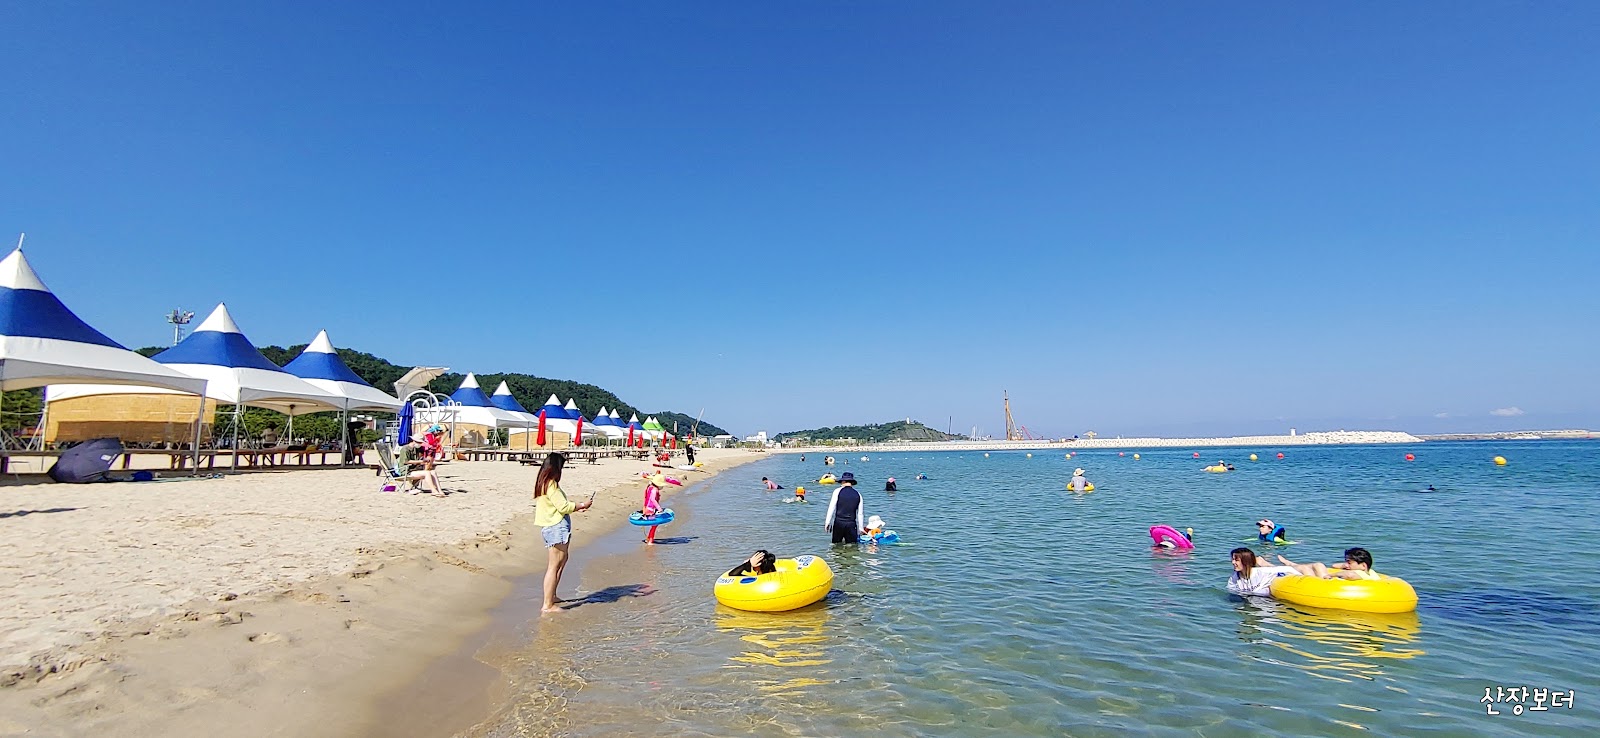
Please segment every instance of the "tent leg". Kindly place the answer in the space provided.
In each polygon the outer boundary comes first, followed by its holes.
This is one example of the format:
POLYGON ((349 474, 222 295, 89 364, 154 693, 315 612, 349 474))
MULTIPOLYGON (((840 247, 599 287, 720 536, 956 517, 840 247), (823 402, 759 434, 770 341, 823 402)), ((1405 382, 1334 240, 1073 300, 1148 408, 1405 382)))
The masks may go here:
POLYGON ((340 416, 341 428, 341 441, 340 445, 341 453, 341 466, 345 466, 353 463, 353 456, 351 452, 352 447, 351 444, 352 439, 350 435, 348 418, 349 414, 348 405, 348 400, 346 406, 342 411, 340 416))
POLYGON ((206 396, 203 392, 199 398, 199 408, 195 422, 195 427, 191 452, 192 471, 195 476, 199 476, 200 452, 206 396))
POLYGON ((239 428, 242 418, 242 404, 235 404, 232 441, 232 457, 230 471, 232 473, 236 473, 239 453, 239 428))

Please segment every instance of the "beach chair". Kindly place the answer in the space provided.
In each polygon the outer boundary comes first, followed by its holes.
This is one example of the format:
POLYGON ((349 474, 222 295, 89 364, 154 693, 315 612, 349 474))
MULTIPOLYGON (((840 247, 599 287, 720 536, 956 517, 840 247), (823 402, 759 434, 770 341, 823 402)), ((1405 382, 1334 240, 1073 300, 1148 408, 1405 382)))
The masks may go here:
POLYGON ((397 491, 407 488, 416 488, 416 482, 410 478, 410 469, 399 468, 394 455, 393 448, 386 440, 381 440, 373 446, 380 459, 381 469, 380 474, 383 478, 380 488, 380 492, 397 491))

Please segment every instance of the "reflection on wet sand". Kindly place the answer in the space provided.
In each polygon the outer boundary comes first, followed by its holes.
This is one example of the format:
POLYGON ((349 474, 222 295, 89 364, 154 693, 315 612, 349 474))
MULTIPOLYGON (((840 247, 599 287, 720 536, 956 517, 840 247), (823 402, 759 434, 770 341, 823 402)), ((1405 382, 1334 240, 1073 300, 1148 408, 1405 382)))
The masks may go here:
POLYGON ((1241 636, 1250 641, 1274 646, 1298 659, 1266 660, 1287 665, 1319 677, 1348 682, 1353 678, 1375 680, 1384 675, 1381 659, 1411 659, 1425 654, 1423 650, 1403 647, 1416 641, 1420 634, 1420 622, 1416 613, 1383 614, 1306 608, 1264 598, 1249 598, 1242 607, 1241 636))

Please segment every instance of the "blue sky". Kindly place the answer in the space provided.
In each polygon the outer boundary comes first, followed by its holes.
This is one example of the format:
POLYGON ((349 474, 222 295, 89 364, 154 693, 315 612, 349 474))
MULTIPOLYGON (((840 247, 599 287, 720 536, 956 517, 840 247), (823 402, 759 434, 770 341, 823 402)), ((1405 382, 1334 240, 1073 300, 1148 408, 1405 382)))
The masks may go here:
POLYGON ((271 4, 10 4, 0 10, 6 115, 0 119, 0 232, 28 231, 28 256, 47 283, 90 323, 130 346, 157 344, 170 334, 160 316, 177 305, 203 313, 222 300, 256 343, 304 343, 325 327, 339 345, 468 372, 521 371, 600 384, 639 406, 694 412, 741 432, 910 418, 1000 433, 1000 391, 1009 390, 1018 419, 1043 434, 1223 433, 1347 427, 1434 430, 1600 426, 1600 144, 1600 56, 1593 52, 1600 7, 1592 3, 871 3, 271 4), (669 295, 685 296, 690 315, 665 318, 669 295))

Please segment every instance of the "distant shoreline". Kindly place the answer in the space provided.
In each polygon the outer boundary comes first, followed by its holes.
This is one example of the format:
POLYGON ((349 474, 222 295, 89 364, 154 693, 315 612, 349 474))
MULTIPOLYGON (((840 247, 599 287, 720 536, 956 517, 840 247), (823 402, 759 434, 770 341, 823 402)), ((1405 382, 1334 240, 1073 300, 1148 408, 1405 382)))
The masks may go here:
POLYGON ((909 441, 876 443, 846 446, 810 446, 773 449, 776 453, 825 453, 847 451, 1004 451, 1234 447, 1267 447, 1382 444, 1418 444, 1431 441, 1474 440, 1535 440, 1539 439, 1580 440, 1594 438, 1594 433, 1586 430, 1561 430, 1557 431, 1523 431, 1479 434, 1417 435, 1396 431, 1330 431, 1288 435, 1267 435, 1199 438, 1102 438, 1069 440, 996 441, 909 441))

